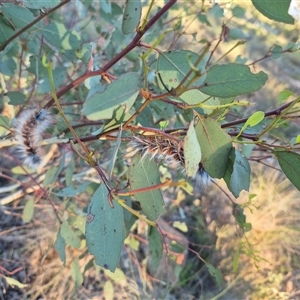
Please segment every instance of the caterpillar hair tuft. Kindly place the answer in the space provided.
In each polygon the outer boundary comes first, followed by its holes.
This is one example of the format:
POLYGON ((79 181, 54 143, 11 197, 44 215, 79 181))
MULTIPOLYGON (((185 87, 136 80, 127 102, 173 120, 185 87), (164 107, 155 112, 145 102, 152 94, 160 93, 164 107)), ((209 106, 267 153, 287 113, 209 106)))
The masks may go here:
MULTIPOLYGON (((177 168, 181 169, 185 175, 185 164, 183 148, 183 142, 170 139, 163 136, 158 136, 144 135, 142 136, 133 136, 129 144, 130 148, 132 148, 132 151, 128 153, 128 156, 132 156, 138 153, 142 156, 142 160, 147 155, 159 162, 163 162, 169 165, 173 164, 177 168)), ((194 192, 198 195, 203 189, 210 181, 210 177, 204 169, 200 162, 199 168, 196 174, 193 178, 194 188, 194 192)))
POLYGON ((54 122, 53 117, 46 109, 33 108, 24 110, 16 119, 15 133, 15 137, 17 141, 17 147, 18 157, 24 164, 33 169, 37 169, 40 164, 42 160, 41 153, 41 149, 40 145, 43 138, 43 134, 49 127, 54 122))

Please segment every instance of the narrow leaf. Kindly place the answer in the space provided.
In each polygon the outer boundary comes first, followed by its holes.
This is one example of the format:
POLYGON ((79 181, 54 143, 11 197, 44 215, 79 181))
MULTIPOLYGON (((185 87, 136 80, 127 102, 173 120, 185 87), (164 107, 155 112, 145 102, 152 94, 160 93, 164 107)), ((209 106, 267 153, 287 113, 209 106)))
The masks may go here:
POLYGON ((300 189, 300 155, 296 153, 292 152, 284 151, 277 151, 273 153, 277 156, 277 158, 280 166, 283 171, 287 177, 299 191, 300 189))
POLYGON ((238 248, 235 252, 232 264, 233 268, 233 270, 235 273, 238 269, 239 264, 237 263, 239 263, 240 249, 238 248))
POLYGON ((217 122, 212 119, 208 118, 199 118, 199 122, 195 127, 196 134, 201 148, 202 155, 202 159, 201 161, 206 171, 211 177, 216 178, 223 178, 227 165, 227 161, 232 147, 231 139, 227 133, 223 130, 217 122))
POLYGON ((34 211, 34 199, 32 198, 30 198, 25 205, 22 216, 23 221, 26 222, 26 223, 31 221, 33 217, 34 211))
POLYGON ((61 234, 61 230, 59 230, 57 236, 54 246, 55 250, 59 253, 60 258, 64 265, 66 264, 66 250, 65 252, 66 245, 65 241, 62 236, 61 234))
POLYGON ((210 68, 208 71, 207 77, 205 81, 204 86, 199 90, 208 95, 225 98, 227 97, 231 97, 253 92, 259 89, 266 83, 268 76, 262 71, 257 74, 253 74, 248 66, 241 64, 230 63, 225 65, 216 65, 210 68))
POLYGON ((163 254, 163 244, 161 235, 156 227, 150 226, 149 229, 148 233, 148 237, 150 252, 151 257, 152 261, 152 271, 154 271, 155 272, 158 266, 163 254))
POLYGON ((113 170, 117 157, 117 154, 121 143, 122 129, 122 124, 118 133, 118 136, 116 141, 112 152, 112 156, 110 160, 108 171, 109 177, 110 180, 113 172, 113 170))
POLYGON ((201 161, 201 150, 197 137, 194 126, 194 122, 192 121, 189 126, 187 133, 184 139, 184 143, 183 148, 184 148, 185 168, 187 176, 192 177, 194 177, 199 169, 199 164, 201 161))
POLYGON ((79 238, 74 232, 66 221, 63 221, 60 230, 61 235, 66 243, 67 244, 72 247, 77 248, 79 248, 81 243, 79 238))
POLYGON ((27 284, 24 284, 13 278, 4 276, 3 277, 10 286, 15 287, 15 286, 19 288, 24 288, 28 286, 27 284))
POLYGON ((76 289, 80 288, 83 282, 83 276, 81 272, 79 263, 78 259, 76 259, 72 261, 71 266, 71 273, 73 280, 74 280, 76 289))
MULTIPOLYGON (((135 155, 132 160, 132 164, 130 168, 129 179, 132 190, 150 187, 160 183, 160 176, 157 165, 153 162, 150 158, 146 157, 142 159, 139 155, 135 155)), ((160 189, 155 189, 147 191, 140 193, 136 193, 135 196, 136 200, 140 202, 143 212, 147 216, 149 220, 153 221, 158 219, 160 215, 164 213, 164 201, 160 189)))
POLYGON ((210 275, 214 277, 217 283, 219 288, 223 287, 222 286, 222 283, 223 281, 221 272, 212 265, 208 263, 206 265, 210 274, 210 275))
POLYGON ((88 212, 86 224, 86 236, 87 246, 91 254, 95 256, 96 264, 112 271, 113 272, 116 268, 118 264, 124 240, 124 221, 123 210, 121 206, 114 202, 114 208, 111 207, 108 200, 108 191, 104 184, 101 184, 94 194, 88 207, 87 213, 88 212))

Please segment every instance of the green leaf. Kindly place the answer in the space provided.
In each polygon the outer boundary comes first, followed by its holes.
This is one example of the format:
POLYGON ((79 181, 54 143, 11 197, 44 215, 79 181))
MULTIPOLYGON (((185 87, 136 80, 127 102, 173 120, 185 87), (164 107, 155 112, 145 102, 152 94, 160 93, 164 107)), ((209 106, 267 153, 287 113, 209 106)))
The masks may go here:
POLYGON ((0 45, 1 45, 9 39, 15 32, 14 28, 9 23, 4 15, 0 14, 0 45))
POLYGON ((162 238, 160 233, 156 227, 151 226, 149 227, 148 236, 149 246, 150 254, 152 261, 152 271, 154 271, 155 272, 158 266, 163 254, 163 245, 162 238))
POLYGON ((214 178, 223 178, 227 166, 227 162, 232 146, 231 139, 229 135, 221 128, 219 123, 210 118, 199 118, 199 122, 197 124, 195 128, 197 137, 201 148, 202 156, 202 163, 204 168, 209 175, 214 178))
POLYGON ((202 114, 210 115, 216 108, 202 107, 201 108, 201 104, 216 106, 220 105, 220 101, 218 98, 207 95, 201 92, 200 90, 193 89, 183 93, 180 97, 184 102, 190 105, 195 105, 199 104, 200 109, 202 110, 201 113, 202 114))
POLYGON ((234 17, 239 18, 243 18, 245 14, 245 9, 239 6, 235 6, 232 10, 232 15, 233 13, 234 17))
POLYGON ((57 174, 58 167, 56 167, 54 166, 47 170, 43 183, 43 187, 44 186, 52 185, 56 180, 58 175, 57 174))
POLYGON ((67 187, 71 186, 72 185, 74 170, 75 172, 75 161, 73 155, 71 159, 72 160, 70 160, 66 169, 65 172, 66 183, 67 187))
POLYGON ((22 217, 23 221, 27 223, 31 221, 33 217, 34 211, 34 200, 35 199, 31 198, 26 202, 23 212, 22 217))
POLYGON ((65 241, 61 234, 61 228, 58 232, 56 240, 54 245, 54 249, 59 253, 60 258, 64 265, 66 264, 66 250, 65 252, 66 245, 65 241))
POLYGON ((287 99, 291 96, 295 94, 292 91, 288 90, 284 90, 280 92, 278 96, 278 103, 282 103, 283 101, 287 99))
MULTIPOLYGON (((30 10, 24 7, 10 4, 6 4, 3 6, 1 6, 1 10, 5 18, 11 22, 15 28, 20 29, 24 27, 30 23, 35 19, 33 15, 30 10)), ((37 24, 36 24, 30 29, 32 30, 35 26, 35 30, 37 28, 37 24)))
MULTIPOLYGON (((124 214, 125 232, 125 237, 127 237, 129 235, 131 228, 137 219, 137 217, 133 214, 127 210, 125 209, 123 209, 124 214)), ((132 208, 132 202, 131 197, 125 197, 123 198, 126 202, 125 203, 130 207, 132 208)))
POLYGON ((257 125, 262 121, 264 120, 265 114, 263 111, 257 111, 251 115, 244 124, 241 129, 237 137, 249 127, 253 127, 257 125))
POLYGON ((242 229, 246 232, 250 231, 252 228, 251 224, 246 222, 246 215, 244 214, 244 210, 239 204, 235 203, 233 205, 233 215, 237 223, 240 227, 242 229))
POLYGON ((232 148, 231 152, 229 156, 226 171, 224 177, 224 179, 229 189, 233 194, 237 198, 242 190, 249 191, 250 183, 250 166, 248 160, 241 155, 240 151, 239 151, 232 148))
POLYGON ((194 126, 194 122, 192 121, 189 126, 186 136, 185 136, 183 145, 185 162, 185 169, 187 176, 192 177, 194 177, 199 169, 199 164, 201 161, 201 150, 197 137, 194 126))
POLYGON ((24 288, 28 286, 28 284, 24 284, 13 278, 4 276, 2 275, 3 277, 10 286, 15 287, 15 286, 21 289, 24 288))
POLYGON ((51 8, 59 4, 60 2, 60 0, 40 0, 41 1, 34 0, 36 1, 28 0, 23 0, 22 2, 27 8, 34 9, 44 9, 51 8))
POLYGON ((115 272, 111 272, 110 270, 104 270, 105 275, 109 277, 111 279, 118 284, 124 284, 122 283, 127 282, 127 278, 126 276, 120 268, 116 268, 115 272))
POLYGON ((180 230, 180 231, 185 233, 188 232, 188 228, 185 222, 178 221, 174 221, 176 222, 173 222, 173 227, 180 230))
POLYGON ((103 93, 96 93, 91 97, 87 99, 83 105, 83 113, 88 119, 93 120, 111 119, 113 116, 115 108, 116 109, 121 105, 125 108, 125 112, 129 112, 128 111, 134 103, 138 95, 140 86, 140 76, 136 73, 128 73, 120 77, 118 80, 117 80, 108 85, 106 89, 103 93))
POLYGON ((214 277, 217 283, 219 288, 223 287, 222 286, 222 283, 223 281, 221 272, 212 265, 208 263, 207 262, 206 267, 207 267, 210 274, 210 275, 214 277))
POLYGON ((289 8, 291 1, 292 0, 282 0, 278 1, 270 0, 252 0, 252 2, 255 8, 261 13, 268 18, 276 21, 285 23, 290 24, 294 24, 294 20, 288 13, 289 8))
POLYGON ((60 230, 61 235, 66 243, 67 244, 72 247, 76 248, 80 248, 81 243, 79 238, 74 232, 66 221, 63 221, 60 230))
POLYGON ((17 91, 12 91, 14 92, 7 92, 6 95, 9 99, 10 100, 9 103, 11 105, 21 105, 25 103, 26 96, 22 93, 17 91))
POLYGON ((17 66, 13 58, 9 58, 9 59, 1 61, 0 64, 0 72, 5 75, 10 76, 14 75, 14 74, 16 70, 17 66))
POLYGON ((71 274, 73 279, 75 283, 75 288, 78 289, 82 285, 83 281, 83 276, 80 269, 79 261, 80 260, 76 259, 72 261, 71 266, 71 274))
POLYGON ((141 15, 142 6, 140 0, 127 0, 125 6, 123 17, 122 28, 122 32, 126 35, 131 33, 134 32, 140 21, 141 15))
POLYGON ((247 120, 244 125, 243 128, 244 129, 249 126, 249 127, 253 127, 257 125, 264 119, 265 115, 266 114, 262 111, 257 111, 251 115, 247 120))
MULTIPOLYGON (((135 155, 132 159, 132 164, 130 168, 129 179, 132 190, 139 189, 152 186, 160 183, 160 176, 157 165, 147 156, 142 159, 140 155, 135 155)), ((164 207, 164 201, 160 189, 156 189, 134 194, 136 200, 140 202, 143 212, 149 220, 153 221, 158 219, 160 215, 165 212, 164 207)))
MULTIPOLYGON (((190 71, 191 67, 189 63, 194 64, 200 55, 193 52, 186 50, 174 50, 172 51, 160 53, 157 63, 157 72, 159 72, 163 82, 158 78, 159 87, 163 90, 165 90, 163 83, 168 87, 168 89, 176 88, 188 72, 190 71)), ((205 58, 195 67, 199 70, 204 73, 207 60, 207 58, 205 58)), ((204 82, 206 75, 202 75, 193 85, 197 86, 202 84, 204 82)), ((193 74, 188 78, 192 80, 193 74)))
MULTIPOLYGON (((92 56, 93 44, 94 43, 86 43, 84 44, 83 44, 80 50, 76 50, 76 52, 75 53, 78 58, 84 62, 82 63, 88 64, 92 56)), ((99 83, 99 80, 98 81, 99 83)))
POLYGON ((86 226, 86 242, 90 253, 95 256, 96 264, 112 271, 115 270, 118 264, 124 240, 124 221, 123 210, 121 206, 114 202, 114 208, 111 207, 108 200, 109 193, 104 184, 101 184, 94 194, 88 207, 87 213, 88 211, 86 226))
POLYGON ((280 58, 283 50, 281 46, 277 45, 276 44, 273 48, 272 46, 271 53, 273 59, 277 59, 280 58))
POLYGON ((81 184, 76 188, 72 185, 69 186, 65 188, 60 190, 57 192, 55 192, 55 196, 56 195, 60 197, 74 197, 79 194, 85 191, 90 183, 91 182, 84 182, 81 184))
POLYGON ((239 263, 240 249, 239 247, 235 252, 232 264, 233 270, 235 273, 238 269, 239 263))
POLYGON ((76 51, 80 47, 80 43, 81 39, 79 33, 74 30, 70 31, 67 30, 64 24, 56 22, 53 22, 48 25, 42 28, 42 33, 46 40, 53 46, 58 48, 59 49, 70 50, 74 50, 74 56, 76 51))
POLYGON ((114 292, 114 287, 111 281, 106 281, 103 288, 103 293, 104 299, 115 299, 114 296, 115 295, 114 292))
POLYGON ((276 156, 278 160, 280 167, 287 177, 299 191, 300 189, 300 155, 296 153, 292 152, 284 151, 275 151, 274 153, 276 156))
POLYGON ((111 156, 109 166, 108 170, 109 178, 111 180, 112 175, 115 163, 117 158, 117 154, 121 143, 122 129, 122 125, 121 128, 118 133, 118 136, 113 149, 112 152, 112 158, 111 156))
POLYGON ((232 64, 220 65, 216 65, 210 68, 208 71, 207 77, 205 81, 204 86, 200 88, 203 93, 214 96, 223 98, 236 96, 248 93, 251 93, 259 89, 266 83, 268 76, 262 70, 257 74, 251 73, 249 67, 242 64, 230 63, 232 64))
POLYGON ((10 121, 8 117, 4 116, 1 116, 0 114, 0 127, 3 127, 7 129, 8 128, 10 128, 10 121))

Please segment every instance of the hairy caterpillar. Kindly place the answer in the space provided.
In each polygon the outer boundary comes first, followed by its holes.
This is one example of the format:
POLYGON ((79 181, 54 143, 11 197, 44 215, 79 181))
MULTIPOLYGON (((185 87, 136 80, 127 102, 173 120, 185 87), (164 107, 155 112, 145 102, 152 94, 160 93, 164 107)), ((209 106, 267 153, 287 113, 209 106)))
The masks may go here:
POLYGON ((33 108, 25 110, 18 116, 16 120, 15 131, 15 137, 17 141, 17 149, 18 157, 24 164, 33 169, 37 169, 42 160, 41 155, 41 149, 40 144, 43 138, 43 134, 48 127, 53 123, 53 116, 45 109, 33 108))
MULTIPOLYGON (((132 156, 138 153, 144 158, 147 154, 148 155, 159 162, 164 162, 169 165, 171 164, 175 164, 176 168, 180 168, 185 174, 185 162, 184 157, 183 146, 182 141, 179 141, 168 139, 162 136, 153 136, 133 136, 129 144, 132 149, 128 156, 132 156)), ((210 176, 206 172, 200 162, 199 168, 196 174, 193 179, 194 187, 194 193, 197 195, 202 191, 204 186, 208 184, 210 180, 210 176)))

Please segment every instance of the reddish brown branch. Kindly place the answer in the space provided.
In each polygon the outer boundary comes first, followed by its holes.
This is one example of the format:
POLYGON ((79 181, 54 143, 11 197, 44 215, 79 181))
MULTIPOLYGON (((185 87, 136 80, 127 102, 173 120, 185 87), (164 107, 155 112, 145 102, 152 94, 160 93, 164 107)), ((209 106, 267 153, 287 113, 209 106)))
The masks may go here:
MULTIPOLYGON (((153 16, 145 26, 143 30, 137 32, 137 33, 131 42, 118 54, 110 61, 103 67, 99 70, 93 71, 89 71, 85 73, 76 79, 68 85, 57 92, 57 98, 59 98, 73 88, 79 85, 88 78, 100 75, 109 70, 113 66, 128 53, 137 46, 139 42, 143 36, 161 17, 164 14, 178 1, 176 0, 169 0, 169 2, 160 10, 158 12, 155 16, 153 16)), ((53 97, 44 107, 47 108, 51 107, 54 101, 53 97)))

